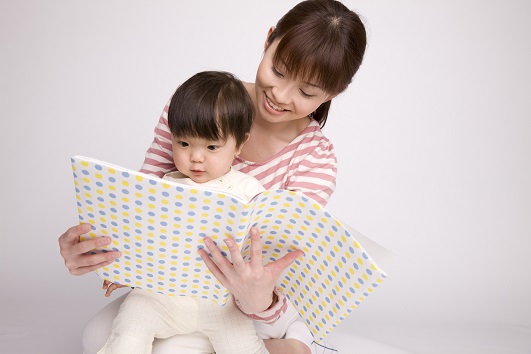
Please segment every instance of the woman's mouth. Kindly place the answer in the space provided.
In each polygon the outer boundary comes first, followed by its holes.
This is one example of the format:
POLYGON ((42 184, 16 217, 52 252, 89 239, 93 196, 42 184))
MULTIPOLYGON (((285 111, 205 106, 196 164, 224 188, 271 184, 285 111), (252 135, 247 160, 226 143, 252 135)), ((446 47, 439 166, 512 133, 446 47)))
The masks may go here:
POLYGON ((281 107, 280 107, 273 103, 267 95, 265 95, 265 100, 267 104, 267 106, 276 112, 282 112, 286 110, 281 107))

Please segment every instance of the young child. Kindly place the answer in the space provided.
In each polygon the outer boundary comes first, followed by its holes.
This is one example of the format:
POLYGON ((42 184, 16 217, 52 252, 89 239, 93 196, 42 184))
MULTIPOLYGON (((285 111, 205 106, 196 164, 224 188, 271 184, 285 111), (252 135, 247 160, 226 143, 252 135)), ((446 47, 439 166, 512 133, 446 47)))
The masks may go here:
MULTIPOLYGON (((184 82, 173 95, 168 112, 168 120, 172 138, 173 157, 177 171, 166 174, 165 179, 191 185, 200 185, 210 189, 233 193, 248 201, 265 189, 256 178, 230 168, 235 156, 239 154, 244 142, 248 139, 253 121, 254 110, 252 102, 243 84, 231 74, 222 72, 200 72, 184 82)), ((216 354, 235 353, 268 353, 263 342, 257 334, 253 322, 238 309, 232 297, 226 305, 220 306, 208 300, 181 296, 168 296, 141 289, 133 289, 122 304, 118 315, 113 322, 111 333, 105 345, 98 353, 102 354, 117 353, 129 354, 140 353, 151 353, 153 338, 166 338, 174 335, 201 332, 207 336, 216 354)), ((285 316, 285 321, 274 326, 285 333, 292 324, 292 332, 304 331, 309 332, 303 323, 293 323, 299 315, 285 316)), ((120 285, 115 285, 108 288, 107 295, 120 285)), ((276 332, 273 327, 268 331, 276 332)), ((262 336, 270 337, 265 332, 262 336)))

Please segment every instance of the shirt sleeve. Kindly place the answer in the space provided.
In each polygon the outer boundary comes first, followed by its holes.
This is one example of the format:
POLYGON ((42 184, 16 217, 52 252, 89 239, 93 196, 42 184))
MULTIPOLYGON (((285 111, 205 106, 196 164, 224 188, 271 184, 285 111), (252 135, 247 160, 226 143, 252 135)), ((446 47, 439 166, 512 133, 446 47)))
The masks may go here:
POLYGON ((144 173, 151 174, 161 177, 168 173, 176 170, 173 159, 172 148, 172 142, 171 133, 168 126, 168 110, 170 102, 169 100, 164 108, 157 125, 154 130, 154 138, 150 146, 145 155, 145 159, 140 171, 144 173))
POLYGON ((275 289, 274 291, 277 296, 277 302, 269 308, 259 313, 249 313, 244 310, 241 305, 237 299, 235 299, 235 303, 242 313, 243 313, 248 317, 253 320, 267 324, 272 324, 282 315, 287 311, 288 304, 287 299, 283 293, 275 289))
POLYGON ((326 205, 335 189, 337 173, 337 160, 333 144, 327 140, 322 140, 315 148, 310 150, 305 156, 297 165, 287 182, 286 189, 300 191, 309 197, 313 199, 322 205, 326 205))

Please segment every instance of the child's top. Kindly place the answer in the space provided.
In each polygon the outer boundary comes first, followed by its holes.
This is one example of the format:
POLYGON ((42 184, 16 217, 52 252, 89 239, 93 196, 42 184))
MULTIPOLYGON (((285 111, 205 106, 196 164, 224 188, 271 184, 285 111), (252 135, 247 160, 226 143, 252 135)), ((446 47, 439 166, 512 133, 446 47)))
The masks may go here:
POLYGON ((265 189, 257 179, 244 173, 234 170, 232 167, 229 172, 218 178, 202 183, 194 182, 192 179, 178 171, 168 173, 164 177, 164 179, 196 187, 205 188, 211 190, 219 191, 236 195, 238 197, 247 203, 254 197, 265 190, 265 189))

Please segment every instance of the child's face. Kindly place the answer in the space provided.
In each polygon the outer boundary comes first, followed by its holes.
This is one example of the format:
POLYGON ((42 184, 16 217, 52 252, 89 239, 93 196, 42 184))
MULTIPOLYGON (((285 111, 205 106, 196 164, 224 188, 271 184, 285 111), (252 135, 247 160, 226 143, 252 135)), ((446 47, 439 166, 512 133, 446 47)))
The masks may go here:
POLYGON ((173 157, 176 168, 182 173, 190 178, 197 183, 203 183, 220 177, 229 171, 235 156, 239 154, 242 148, 236 148, 236 142, 234 138, 230 137, 225 141, 221 140, 215 141, 192 137, 174 137, 172 143, 173 157))

